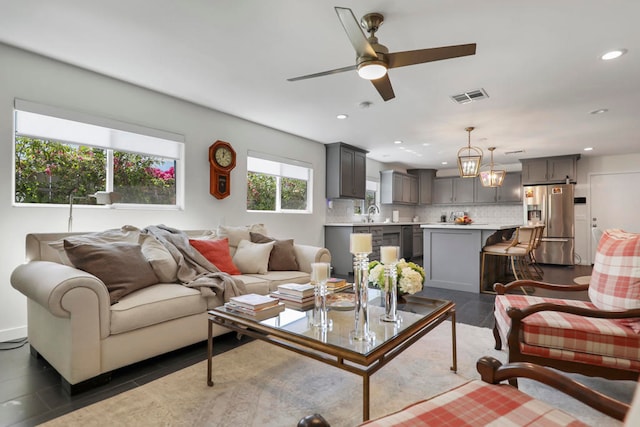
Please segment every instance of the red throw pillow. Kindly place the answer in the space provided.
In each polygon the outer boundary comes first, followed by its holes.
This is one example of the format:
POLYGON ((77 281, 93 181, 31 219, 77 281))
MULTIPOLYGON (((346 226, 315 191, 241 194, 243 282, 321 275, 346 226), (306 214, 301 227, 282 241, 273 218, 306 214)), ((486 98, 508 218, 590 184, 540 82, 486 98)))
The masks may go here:
POLYGON ((221 271, 225 272, 232 275, 238 275, 242 274, 233 262, 230 254, 228 241, 227 237, 222 239, 214 240, 206 240, 190 239, 189 241, 192 246, 221 271))

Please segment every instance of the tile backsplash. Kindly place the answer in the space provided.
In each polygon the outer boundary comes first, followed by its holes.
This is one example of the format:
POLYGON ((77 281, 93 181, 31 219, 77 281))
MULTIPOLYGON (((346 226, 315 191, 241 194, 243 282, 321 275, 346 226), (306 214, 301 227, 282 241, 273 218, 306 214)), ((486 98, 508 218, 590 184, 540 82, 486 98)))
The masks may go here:
MULTIPOLYGON (((446 214, 448 219, 452 212, 465 211, 477 223, 506 224, 523 224, 523 206, 519 204, 492 204, 490 205, 477 205, 461 206, 457 205, 417 206, 393 205, 380 205, 380 213, 374 216, 376 222, 382 222, 388 217, 391 221, 393 211, 398 209, 400 222, 410 222, 416 215, 420 222, 439 222, 441 214, 446 214)), ((344 223, 363 222, 367 214, 361 215, 355 213, 354 201, 345 199, 336 199, 331 201, 331 208, 327 203, 326 214, 326 223, 344 223)))

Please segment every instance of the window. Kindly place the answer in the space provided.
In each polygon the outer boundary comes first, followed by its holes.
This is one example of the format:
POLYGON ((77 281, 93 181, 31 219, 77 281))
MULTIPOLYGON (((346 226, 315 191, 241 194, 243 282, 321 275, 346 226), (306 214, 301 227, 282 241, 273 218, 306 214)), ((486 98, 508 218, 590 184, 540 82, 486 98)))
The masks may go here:
POLYGON ((369 206, 374 205, 379 206, 379 196, 378 187, 379 183, 375 181, 367 180, 366 185, 365 200, 354 200, 354 213, 356 214, 363 215, 367 214, 369 206))
POLYGON ((182 192, 176 172, 181 172, 184 147, 180 136, 159 131, 93 117, 86 117, 79 113, 66 112, 25 101, 16 100, 15 121, 15 202, 25 204, 66 204, 73 198, 73 204, 88 204, 96 202, 89 196, 99 191, 115 192, 117 203, 121 205, 138 205, 164 207, 175 207, 181 204, 182 192), (78 117, 82 122, 68 117, 78 117))
POLYGON ((309 213, 313 210, 311 204, 312 173, 311 164, 291 159, 284 159, 262 153, 258 153, 249 151, 247 159, 247 211, 258 211, 309 213))

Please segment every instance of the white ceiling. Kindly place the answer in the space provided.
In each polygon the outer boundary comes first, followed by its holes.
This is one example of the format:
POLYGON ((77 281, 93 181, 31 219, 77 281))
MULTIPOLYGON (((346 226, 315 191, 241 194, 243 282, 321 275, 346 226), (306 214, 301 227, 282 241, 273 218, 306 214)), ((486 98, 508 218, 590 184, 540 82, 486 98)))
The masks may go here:
POLYGON ((634 0, 484 0, 425 0, 417 1, 363 0, 310 1, 292 0, 22 0, 2 2, 0 17, 0 41, 281 130, 324 143, 341 141, 368 149, 371 158, 384 162, 399 162, 411 167, 443 168, 443 160, 454 168, 457 150, 468 143, 465 127, 474 126, 471 142, 485 150, 496 145, 495 160, 501 163, 517 163, 517 159, 567 154, 610 155, 640 152, 640 1, 634 0), (376 36, 392 52, 477 42, 477 55, 389 70, 396 98, 385 103, 370 83, 349 72, 290 83, 287 78, 353 65, 356 55, 332 7, 350 7, 358 19, 367 12, 381 12, 386 18, 376 36), (455 104, 449 96, 483 87, 490 98, 463 105, 455 104), (613 48, 628 48, 628 53, 617 60, 604 62, 598 56, 613 48), (336 120, 338 112, 350 115, 347 120, 336 120), (589 112, 604 108, 609 112, 596 115, 589 112), (368 109, 358 107, 363 102, 373 103, 368 109), (524 153, 504 155, 522 149, 524 153))

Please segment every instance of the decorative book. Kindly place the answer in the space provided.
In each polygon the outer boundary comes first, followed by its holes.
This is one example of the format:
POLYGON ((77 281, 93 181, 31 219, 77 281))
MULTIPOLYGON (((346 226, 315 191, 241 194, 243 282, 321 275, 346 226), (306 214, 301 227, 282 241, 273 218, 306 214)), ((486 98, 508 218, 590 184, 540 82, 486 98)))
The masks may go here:
POLYGON ((254 310, 241 306, 237 305, 230 301, 230 302, 225 303, 225 308, 232 311, 246 316, 252 318, 256 320, 262 320, 273 317, 277 315, 285 309, 285 305, 282 303, 278 303, 274 305, 258 310, 254 310))
POLYGON ((304 298, 305 297, 313 296, 315 287, 310 284, 300 284, 291 283, 287 284, 278 285, 278 292, 281 294, 291 295, 300 297, 304 298))
POLYGON ((279 300, 270 296, 252 293, 243 295, 231 297, 230 300, 234 305, 251 309, 257 311, 268 307, 273 306, 278 304, 279 300))

